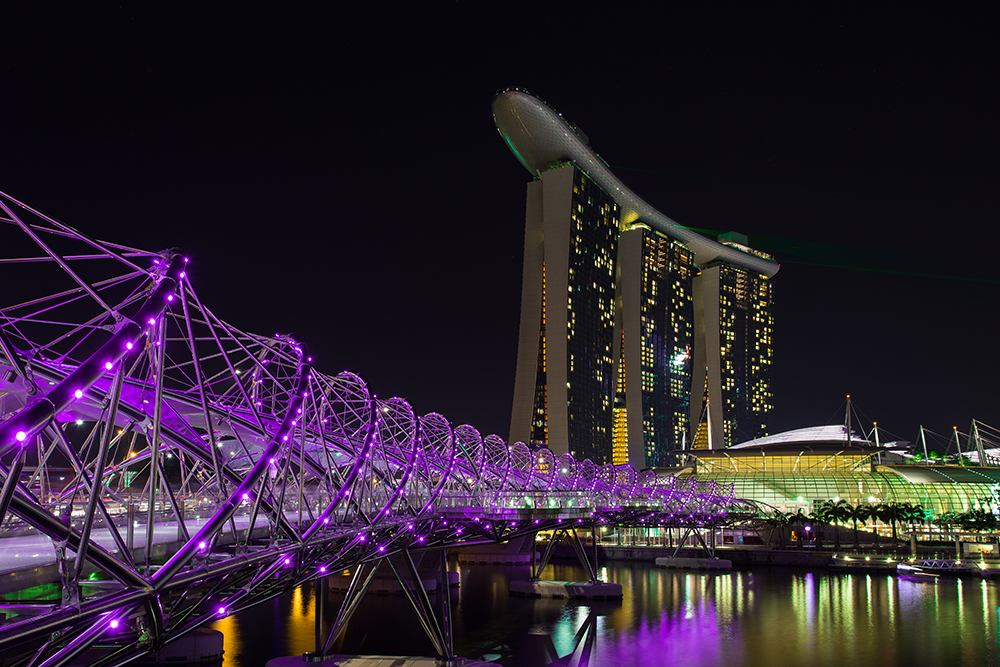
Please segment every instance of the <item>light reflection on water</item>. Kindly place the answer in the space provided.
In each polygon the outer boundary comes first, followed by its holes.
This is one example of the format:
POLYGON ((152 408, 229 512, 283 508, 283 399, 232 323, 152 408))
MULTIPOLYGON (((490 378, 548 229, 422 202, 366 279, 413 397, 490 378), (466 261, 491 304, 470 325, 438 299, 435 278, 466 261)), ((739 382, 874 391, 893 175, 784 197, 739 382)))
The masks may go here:
MULTIPOLYGON (((559 665, 588 667, 673 666, 690 667, 724 665, 751 667, 776 665, 877 667, 965 664, 998 664, 997 612, 1000 584, 974 579, 922 582, 882 575, 843 574, 765 567, 722 574, 700 574, 658 569, 645 564, 618 562, 601 569, 607 580, 623 584, 625 595, 622 601, 584 601, 518 598, 507 595, 508 580, 527 577, 527 568, 477 565, 463 571, 463 589, 452 591, 456 654, 493 660, 507 666, 559 665)), ((214 623, 212 627, 225 633, 226 667, 256 667, 272 657, 313 651, 315 601, 310 585, 279 599, 214 623)), ((404 596, 370 596, 364 600, 335 649, 344 653, 434 655, 404 596)), ((559 581, 584 578, 580 567, 558 564, 544 574, 559 581)), ((328 629, 342 596, 331 595, 324 625, 328 629)))

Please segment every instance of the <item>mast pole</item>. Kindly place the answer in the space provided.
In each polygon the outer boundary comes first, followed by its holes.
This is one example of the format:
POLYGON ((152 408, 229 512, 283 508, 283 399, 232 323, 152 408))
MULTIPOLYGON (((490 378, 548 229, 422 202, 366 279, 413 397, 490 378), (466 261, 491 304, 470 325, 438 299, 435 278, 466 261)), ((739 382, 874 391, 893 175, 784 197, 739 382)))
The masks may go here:
POLYGON ((923 426, 921 424, 920 429, 920 436, 924 452, 924 460, 926 465, 929 458, 924 430, 923 426))
POLYGON ((959 465, 962 465, 962 460, 963 454, 960 443, 959 435, 957 430, 957 426, 953 426, 953 431, 955 439, 957 452, 958 452, 958 459, 959 465))
POLYGON ((977 424, 975 418, 972 421, 972 429, 971 429, 976 447, 979 457, 979 463, 982 467, 988 465, 980 434, 979 433, 977 424))
POLYGON ((881 465, 881 446, 879 440, 878 432, 877 427, 877 422, 873 422, 873 429, 876 447, 879 449, 878 454, 878 460, 881 465))
POLYGON ((851 399, 850 395, 847 395, 846 400, 846 446, 850 448, 851 442, 851 428, 852 424, 851 419, 851 399))

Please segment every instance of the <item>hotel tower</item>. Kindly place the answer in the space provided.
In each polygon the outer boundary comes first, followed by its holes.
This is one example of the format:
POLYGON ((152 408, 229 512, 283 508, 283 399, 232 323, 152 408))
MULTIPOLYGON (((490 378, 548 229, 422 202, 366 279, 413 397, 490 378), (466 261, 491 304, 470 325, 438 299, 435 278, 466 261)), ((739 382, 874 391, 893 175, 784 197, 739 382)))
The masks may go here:
POLYGON ((733 234, 713 240, 680 226, 633 194, 589 147, 586 136, 540 99, 523 91, 511 89, 499 94, 493 102, 494 120, 508 146, 534 178, 527 184, 521 316, 510 439, 598 463, 631 464, 636 470, 676 464, 679 452, 706 441, 716 449, 767 434, 771 401, 772 326, 772 278, 779 268, 769 257, 746 246, 746 238, 733 234))

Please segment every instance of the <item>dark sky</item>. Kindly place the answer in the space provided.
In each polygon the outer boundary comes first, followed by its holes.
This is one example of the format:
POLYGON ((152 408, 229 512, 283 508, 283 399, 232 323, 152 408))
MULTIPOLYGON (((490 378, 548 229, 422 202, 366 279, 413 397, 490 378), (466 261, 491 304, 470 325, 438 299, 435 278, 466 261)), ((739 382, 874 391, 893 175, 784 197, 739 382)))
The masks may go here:
POLYGON ((493 127, 489 102, 506 86, 529 88, 581 127, 597 150, 635 192, 683 225, 710 230, 739 230, 783 264, 776 280, 775 431, 839 421, 847 393, 864 415, 904 439, 914 439, 920 423, 942 434, 977 419, 999 427, 995 226, 999 176, 996 16, 948 11, 850 14, 825 8, 679 13, 618 13, 606 5, 422 4, 407 9, 331 4, 320 12, 287 7, 182 10, 160 3, 6 11, 0 71, 0 189, 93 236, 150 249, 177 246, 192 258, 191 273, 202 300, 230 323, 257 333, 292 332, 309 345, 323 372, 350 369, 366 377, 380 396, 405 395, 420 413, 435 411, 506 437, 509 423, 518 326, 525 184, 529 178, 493 127))

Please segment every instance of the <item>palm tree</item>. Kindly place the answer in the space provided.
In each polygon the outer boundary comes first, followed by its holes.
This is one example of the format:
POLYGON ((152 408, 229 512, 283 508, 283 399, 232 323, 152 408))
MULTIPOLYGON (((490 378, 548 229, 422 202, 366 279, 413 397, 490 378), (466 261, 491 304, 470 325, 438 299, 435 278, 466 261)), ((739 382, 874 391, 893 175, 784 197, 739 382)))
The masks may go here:
POLYGON ((874 543, 873 545, 876 550, 880 547, 877 529, 877 522, 879 518, 877 509, 879 505, 870 504, 865 506, 865 520, 871 520, 872 524, 872 530, 874 543))
POLYGON ((868 517, 868 506, 859 503, 858 505, 854 505, 846 504, 845 508, 847 517, 853 522, 854 548, 860 549, 858 530, 858 522, 860 519, 863 523, 868 517))
POLYGON ((902 507, 905 515, 904 519, 912 530, 912 528, 914 523, 920 522, 921 523, 927 520, 927 512, 923 506, 919 504, 903 503, 902 507))
POLYGON ((844 500, 840 499, 835 502, 828 500, 823 503, 822 510, 826 517, 828 522, 834 525, 835 533, 835 549, 840 550, 841 544, 839 526, 840 522, 848 520, 851 516, 849 511, 850 505, 844 500))
POLYGON ((770 534, 768 540, 770 542, 775 530, 778 530, 778 535, 779 549, 784 547, 784 529, 789 523, 789 515, 779 510, 774 510, 773 512, 765 514, 762 518, 764 524, 770 528, 770 534))
POLYGON ((902 507, 896 503, 882 503, 875 506, 874 513, 879 520, 890 524, 892 532, 892 537, 894 545, 898 542, 897 529, 896 525, 903 515, 902 507))
POLYGON ((803 549, 803 542, 804 532, 802 529, 809 520, 809 517, 804 512, 801 507, 794 513, 789 516, 789 522, 799 525, 799 529, 797 532, 798 537, 797 544, 799 550, 803 549))
POLYGON ((823 505, 821 504, 814 509, 808 516, 809 520, 816 526, 816 531, 815 529, 817 549, 823 549, 821 533, 819 529, 827 523, 826 516, 823 510, 823 505))

